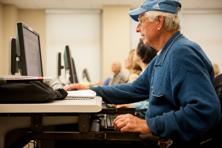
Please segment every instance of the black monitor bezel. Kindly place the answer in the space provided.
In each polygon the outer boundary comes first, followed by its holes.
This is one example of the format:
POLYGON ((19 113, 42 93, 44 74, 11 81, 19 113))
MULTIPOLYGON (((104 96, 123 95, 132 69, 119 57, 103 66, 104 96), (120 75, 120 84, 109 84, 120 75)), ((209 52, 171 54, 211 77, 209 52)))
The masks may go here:
POLYGON ((40 63, 41 63, 40 65, 41 73, 40 77, 43 77, 42 59, 41 50, 40 42, 40 38, 39 33, 34 30, 24 23, 22 22, 18 22, 17 25, 17 31, 16 38, 18 50, 19 56, 19 67, 21 70, 21 75, 26 76, 28 75, 27 68, 25 53, 26 48, 25 50, 24 37, 23 28, 24 28, 36 35, 38 37, 39 51, 40 63))

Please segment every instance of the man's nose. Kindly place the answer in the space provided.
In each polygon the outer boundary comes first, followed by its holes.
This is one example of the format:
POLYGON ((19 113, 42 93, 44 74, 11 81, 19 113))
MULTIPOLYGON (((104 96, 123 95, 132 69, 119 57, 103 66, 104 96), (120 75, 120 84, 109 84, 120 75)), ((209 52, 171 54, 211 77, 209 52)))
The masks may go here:
POLYGON ((138 33, 141 32, 141 26, 139 22, 136 29, 137 34, 138 33))

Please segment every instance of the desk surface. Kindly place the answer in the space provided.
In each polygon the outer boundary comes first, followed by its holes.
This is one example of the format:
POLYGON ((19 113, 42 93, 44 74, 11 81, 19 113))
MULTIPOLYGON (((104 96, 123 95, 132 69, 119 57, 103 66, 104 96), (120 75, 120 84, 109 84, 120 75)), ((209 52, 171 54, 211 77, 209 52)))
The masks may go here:
POLYGON ((47 103, 36 103, 16 104, 0 104, 0 113, 94 113, 98 112, 102 110, 102 98, 100 97, 96 97, 95 99, 87 100, 59 100, 47 103))

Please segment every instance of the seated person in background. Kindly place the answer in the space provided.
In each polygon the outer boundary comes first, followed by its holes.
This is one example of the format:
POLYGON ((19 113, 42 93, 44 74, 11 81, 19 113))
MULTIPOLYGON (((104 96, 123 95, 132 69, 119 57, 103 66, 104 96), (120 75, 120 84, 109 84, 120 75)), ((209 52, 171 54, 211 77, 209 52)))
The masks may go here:
MULTIPOLYGON (((144 71, 147 66, 151 61, 157 54, 157 51, 153 48, 148 45, 144 45, 142 39, 140 39, 140 41, 134 53, 133 61, 134 61, 139 64, 142 69, 142 72, 144 72, 144 71)), ((146 100, 130 104, 124 104, 116 105, 116 108, 120 108, 125 107, 131 108, 132 107, 136 109, 136 110, 143 119, 144 117, 148 107, 149 99, 146 100)))
POLYGON ((112 67, 112 71, 114 74, 113 78, 109 81, 109 85, 113 85, 125 83, 126 81, 126 77, 125 76, 121 71, 121 63, 117 61, 115 61, 114 63, 113 61, 112 67))
POLYGON ((125 61, 125 68, 129 70, 130 74, 128 80, 127 79, 126 83, 131 83, 135 80, 137 79, 140 74, 142 70, 140 66, 135 62, 133 61, 134 55, 134 51, 135 51, 134 49, 130 51, 129 56, 125 61))
POLYGON ((157 51, 153 48, 148 45, 146 45, 144 44, 142 39, 140 39, 139 43, 134 53, 134 58, 133 60, 140 65, 140 66, 142 70, 143 73, 144 71, 147 66, 157 54, 157 51))
POLYGON ((138 132, 142 135, 152 134, 173 141, 169 143, 170 148, 199 147, 201 134, 215 127, 221 121, 221 108, 219 100, 213 85, 214 83, 214 71, 210 61, 199 45, 194 42, 187 39, 184 35, 180 33, 180 19, 178 13, 181 8, 181 3, 176 0, 146 0, 140 8, 128 12, 133 20, 139 21, 136 31, 140 33, 144 44, 152 47, 161 52, 150 63, 142 74, 132 83, 128 83, 109 86, 87 87, 80 84, 72 84, 66 87, 65 90, 77 89, 81 90, 86 89, 90 89, 96 92, 98 96, 102 97, 104 102, 115 104, 123 104, 141 101, 149 98, 149 104, 144 120, 130 114, 118 115, 113 122, 113 126, 116 131, 127 132, 138 132))
POLYGON ((213 67, 215 75, 215 78, 219 73, 220 75, 220 69, 218 64, 214 62, 212 62, 213 67))

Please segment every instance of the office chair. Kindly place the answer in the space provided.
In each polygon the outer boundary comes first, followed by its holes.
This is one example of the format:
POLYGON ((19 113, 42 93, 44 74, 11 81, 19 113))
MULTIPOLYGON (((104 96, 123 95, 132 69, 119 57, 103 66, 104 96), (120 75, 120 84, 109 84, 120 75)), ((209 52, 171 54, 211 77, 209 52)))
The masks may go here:
MULTIPOLYGON (((222 119, 217 126, 204 134, 200 137, 200 147, 203 148, 216 148, 221 147, 221 142, 220 142, 222 139, 221 140, 222 128, 222 119)), ((220 101, 221 106, 222 108, 222 74, 220 74, 215 78, 214 87, 215 89, 217 94, 220 101)))
POLYGON ((109 82, 111 79, 109 76, 104 82, 103 86, 107 86, 109 83, 109 82))

